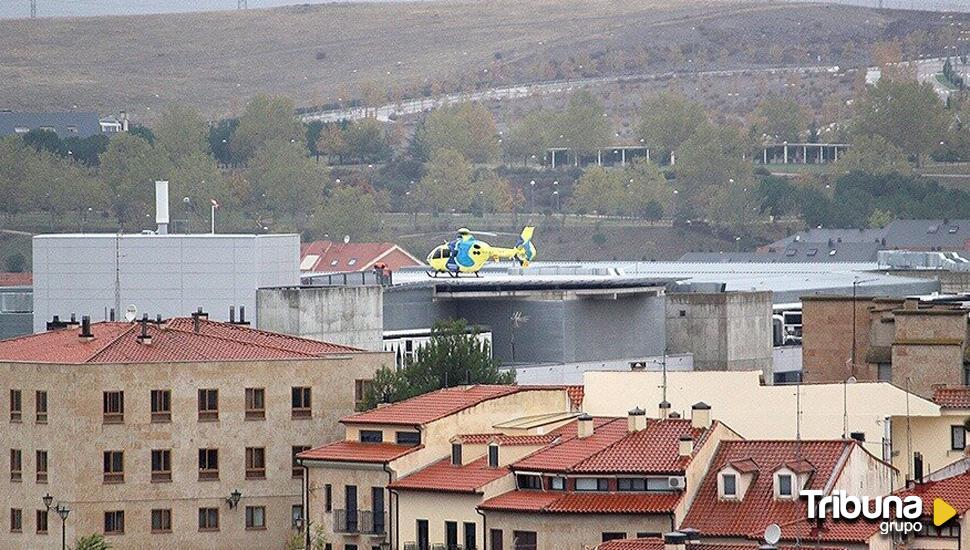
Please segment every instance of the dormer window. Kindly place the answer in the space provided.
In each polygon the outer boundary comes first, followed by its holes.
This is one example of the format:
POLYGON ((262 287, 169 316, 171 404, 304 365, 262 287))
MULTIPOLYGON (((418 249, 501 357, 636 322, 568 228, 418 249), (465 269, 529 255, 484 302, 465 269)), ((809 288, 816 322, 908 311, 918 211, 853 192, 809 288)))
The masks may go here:
POLYGON ((738 498, 738 475, 733 472, 722 472, 719 477, 720 498, 724 499, 733 500, 738 498))
POLYGON ((462 447, 461 443, 457 442, 452 444, 451 453, 451 459, 452 465, 457 466, 462 466, 462 447))
POLYGON ((794 475, 789 473, 780 472, 775 474, 775 487, 776 497, 779 499, 792 499, 794 496, 794 483, 795 485, 794 475))

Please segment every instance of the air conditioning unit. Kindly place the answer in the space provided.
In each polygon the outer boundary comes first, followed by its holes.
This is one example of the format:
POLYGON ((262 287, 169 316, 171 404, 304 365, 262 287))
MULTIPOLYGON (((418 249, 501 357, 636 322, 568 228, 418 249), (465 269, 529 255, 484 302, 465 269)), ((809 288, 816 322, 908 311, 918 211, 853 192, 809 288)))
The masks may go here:
POLYGON ((686 486, 686 478, 683 476, 672 476, 668 478, 669 488, 674 489, 683 490, 686 486))

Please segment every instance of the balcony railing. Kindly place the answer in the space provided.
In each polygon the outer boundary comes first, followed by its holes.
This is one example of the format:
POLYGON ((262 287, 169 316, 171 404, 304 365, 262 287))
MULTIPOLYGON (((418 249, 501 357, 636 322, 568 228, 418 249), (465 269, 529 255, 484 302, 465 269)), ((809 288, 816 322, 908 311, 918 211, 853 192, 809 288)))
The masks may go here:
POLYGON ((336 509, 333 516, 334 526, 333 531, 336 533, 358 533, 372 535, 382 535, 386 534, 386 514, 382 511, 356 510, 346 510, 336 509))
POLYGON ((438 543, 422 545, 414 541, 411 541, 403 543, 403 550, 463 550, 463 544, 455 544, 451 545, 444 543, 438 543))

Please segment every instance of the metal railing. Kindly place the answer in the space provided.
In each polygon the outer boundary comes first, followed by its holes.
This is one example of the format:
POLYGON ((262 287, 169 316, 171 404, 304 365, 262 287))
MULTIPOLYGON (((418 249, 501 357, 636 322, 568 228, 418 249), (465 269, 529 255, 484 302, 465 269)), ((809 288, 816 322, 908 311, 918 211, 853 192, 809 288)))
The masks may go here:
POLYGON ((336 533, 358 533, 372 535, 382 535, 386 534, 386 514, 382 511, 356 510, 348 510, 338 509, 334 510, 333 519, 334 525, 332 530, 336 533))

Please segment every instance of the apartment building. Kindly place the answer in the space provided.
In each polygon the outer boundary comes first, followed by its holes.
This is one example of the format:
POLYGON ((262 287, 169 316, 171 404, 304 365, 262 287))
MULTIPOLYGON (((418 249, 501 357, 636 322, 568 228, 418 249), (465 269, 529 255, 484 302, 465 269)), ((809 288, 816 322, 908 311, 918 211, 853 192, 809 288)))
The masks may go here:
MULTIPOLYGON (((595 419, 587 414, 578 418, 576 437, 556 443, 511 464, 510 468, 515 479, 515 489, 484 501, 479 507, 487 526, 489 548, 542 549, 588 548, 609 540, 636 537, 656 537, 677 527, 684 519, 712 458, 721 442, 741 437, 722 423, 711 420, 710 407, 700 402, 693 407, 691 419, 674 418, 664 415, 658 420, 647 419, 645 411, 635 408, 625 418, 595 419)), ((670 409, 663 403, 661 411, 670 409)))
MULTIPOLYGON (((473 385, 448 388, 346 417, 341 420, 345 431, 343 440, 300 453, 296 459, 307 470, 307 533, 321 529, 329 548, 344 550, 380 548, 383 543, 397 550, 418 539, 412 531, 423 532, 428 539, 443 543, 445 534, 431 530, 446 529, 443 521, 430 522, 432 518, 447 513, 466 538, 474 531, 476 541, 484 540, 484 525, 472 506, 452 508, 453 500, 434 501, 424 526, 404 520, 411 512, 402 508, 410 496, 392 486, 396 481, 451 456, 456 435, 501 432, 510 435, 543 435, 576 418, 582 398, 578 389, 564 386, 531 386, 473 385)), ((489 484, 491 472, 465 480, 465 485, 478 489, 489 484)), ((475 456, 470 448, 468 458, 475 456)))
POLYGON ((188 318, 133 322, 63 322, 60 329, 0 342, 0 409, 4 426, 0 433, 4 467, 0 497, 0 548, 51 548, 60 536, 60 519, 51 507, 66 506, 71 510, 64 525, 67 539, 101 532, 117 548, 202 548, 279 547, 297 532, 294 519, 302 517, 303 470, 294 463, 296 454, 323 440, 343 437, 336 421, 350 413, 377 369, 392 359, 389 354, 360 352, 356 349, 255 330, 243 325, 208 321, 204 313, 188 318))
POLYGON ((966 386, 935 388, 932 400, 939 408, 939 414, 927 415, 894 416, 891 421, 893 446, 892 451, 892 461, 894 466, 906 475, 906 479, 920 479, 924 473, 940 469, 966 458, 970 449, 968 442, 968 431, 970 419, 970 387, 966 386))

